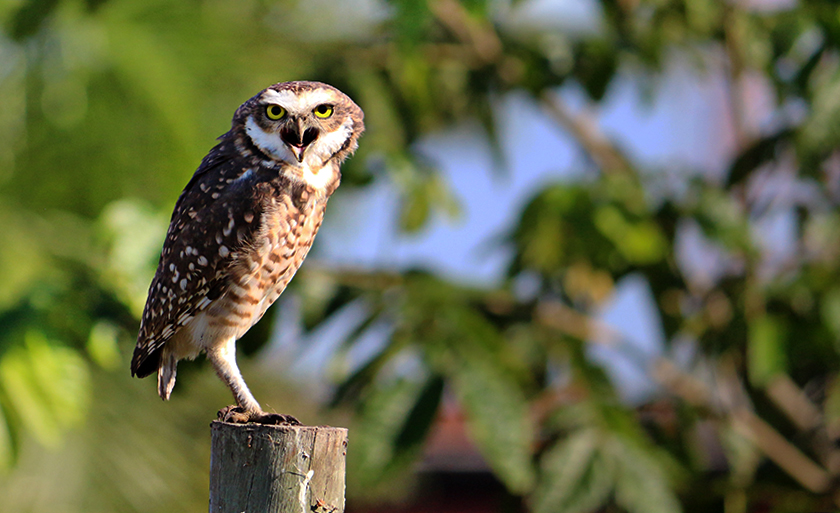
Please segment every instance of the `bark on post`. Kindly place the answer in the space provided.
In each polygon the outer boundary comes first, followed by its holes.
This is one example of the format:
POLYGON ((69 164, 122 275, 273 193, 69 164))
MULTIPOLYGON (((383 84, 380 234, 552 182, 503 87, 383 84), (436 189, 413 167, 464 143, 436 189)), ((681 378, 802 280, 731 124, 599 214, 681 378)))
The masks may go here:
POLYGON ((215 421, 211 424, 212 434, 210 481, 210 513, 340 513, 344 512, 345 468, 347 430, 343 428, 303 426, 275 426, 252 424, 234 424, 215 421))

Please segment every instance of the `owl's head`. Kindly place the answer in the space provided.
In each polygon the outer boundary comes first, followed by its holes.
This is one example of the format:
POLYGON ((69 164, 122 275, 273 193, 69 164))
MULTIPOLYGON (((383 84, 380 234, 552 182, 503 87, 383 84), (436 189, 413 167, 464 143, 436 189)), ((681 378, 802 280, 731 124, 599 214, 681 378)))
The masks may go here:
POLYGON ((275 84, 263 90, 239 108, 234 117, 234 125, 243 126, 246 134, 254 145, 270 158, 296 168, 306 168, 316 171, 334 159, 337 165, 354 152, 358 145, 358 139, 364 130, 363 112, 348 96, 332 86, 318 82, 299 81, 275 84))

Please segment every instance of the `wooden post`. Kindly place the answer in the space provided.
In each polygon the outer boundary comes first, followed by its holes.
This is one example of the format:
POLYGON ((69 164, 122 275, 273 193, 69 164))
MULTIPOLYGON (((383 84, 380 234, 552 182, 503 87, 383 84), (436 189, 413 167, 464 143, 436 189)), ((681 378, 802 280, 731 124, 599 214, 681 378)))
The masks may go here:
POLYGON ((214 420, 211 425, 212 439, 210 478, 210 513, 344 513, 345 467, 347 432, 345 428, 301 426, 281 426, 250 424, 234 424, 214 420))

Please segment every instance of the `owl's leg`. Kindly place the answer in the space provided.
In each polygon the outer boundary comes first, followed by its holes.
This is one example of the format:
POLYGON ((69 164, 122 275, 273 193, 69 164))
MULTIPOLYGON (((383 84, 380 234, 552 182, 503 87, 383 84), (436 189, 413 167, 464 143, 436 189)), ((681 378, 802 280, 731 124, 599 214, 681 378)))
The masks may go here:
POLYGON ((219 411, 219 418, 227 422, 242 423, 253 422, 265 424, 301 424, 293 416, 264 412, 248 388, 236 364, 235 351, 235 339, 231 338, 228 342, 219 345, 207 350, 207 356, 213 365, 218 375, 230 388, 239 406, 229 406, 219 411))
POLYGON ((213 365, 218 375, 228 386, 231 390, 235 398, 238 405, 246 411, 251 412, 262 412, 262 409, 248 388, 236 364, 235 345, 236 340, 233 338, 223 343, 207 349, 207 356, 213 365))

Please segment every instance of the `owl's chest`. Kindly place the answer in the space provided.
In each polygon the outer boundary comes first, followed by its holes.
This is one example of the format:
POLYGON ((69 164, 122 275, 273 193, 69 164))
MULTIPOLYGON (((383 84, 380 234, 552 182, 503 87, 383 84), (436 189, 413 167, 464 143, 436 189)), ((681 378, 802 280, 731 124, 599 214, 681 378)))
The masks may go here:
POLYGON ((323 219, 324 211, 323 204, 313 202, 299 207, 285 197, 275 201, 265 212, 260 229, 260 235, 255 242, 249 258, 258 265, 249 265, 250 276, 245 279, 256 283, 270 304, 285 288, 307 255, 323 219))
POLYGON ((266 204, 253 239, 238 249, 235 260, 229 268, 227 291, 210 313, 219 322, 226 323, 237 318, 238 336, 259 320, 287 286, 307 255, 322 221, 324 213, 324 202, 314 202, 306 203, 294 202, 288 195, 270 199, 266 204))

